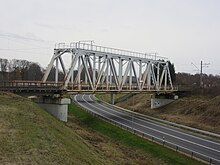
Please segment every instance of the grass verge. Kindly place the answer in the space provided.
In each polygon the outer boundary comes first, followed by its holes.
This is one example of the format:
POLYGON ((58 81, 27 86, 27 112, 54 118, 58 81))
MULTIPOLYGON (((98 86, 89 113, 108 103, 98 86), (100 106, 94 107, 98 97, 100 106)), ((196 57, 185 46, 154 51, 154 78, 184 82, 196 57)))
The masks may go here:
POLYGON ((93 116, 74 104, 70 104, 72 105, 69 105, 69 112, 73 114, 82 124, 93 130, 94 130, 115 141, 133 148, 134 149, 140 149, 147 153, 151 155, 155 158, 163 161, 168 164, 183 165, 187 164, 188 165, 198 165, 203 164, 203 163, 188 157, 184 155, 182 155, 170 149, 166 148, 142 138, 129 132, 104 121, 98 118, 93 116))

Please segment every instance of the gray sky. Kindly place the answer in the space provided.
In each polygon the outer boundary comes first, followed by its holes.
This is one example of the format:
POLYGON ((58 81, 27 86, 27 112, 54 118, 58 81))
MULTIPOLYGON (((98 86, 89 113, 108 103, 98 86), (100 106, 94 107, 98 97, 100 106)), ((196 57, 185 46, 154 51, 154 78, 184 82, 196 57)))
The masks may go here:
POLYGON ((208 68, 204 68, 204 72, 210 74, 220 74, 220 0, 0 0, 1 3, 0 8, 0 58, 19 59, 26 59, 32 61, 39 62, 44 68, 48 63, 53 54, 53 50, 55 42, 72 42, 82 40, 94 40, 97 45, 107 46, 116 48, 142 52, 157 52, 161 56, 167 57, 175 66, 177 72, 186 72, 194 74, 199 71, 190 63, 192 62, 198 67, 201 60, 210 64, 208 68))

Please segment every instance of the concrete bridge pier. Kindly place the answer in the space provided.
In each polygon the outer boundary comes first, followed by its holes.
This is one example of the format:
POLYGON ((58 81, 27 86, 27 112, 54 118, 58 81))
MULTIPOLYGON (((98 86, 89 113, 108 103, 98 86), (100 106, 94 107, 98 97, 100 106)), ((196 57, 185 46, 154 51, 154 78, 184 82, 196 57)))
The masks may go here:
POLYGON ((61 98, 57 97, 59 98, 53 97, 41 97, 34 101, 37 103, 44 109, 52 115, 56 117, 58 119, 62 121, 67 122, 68 112, 68 104, 72 103, 71 102, 71 100, 67 98, 61 98))
POLYGON ((154 94, 156 95, 151 95, 151 109, 155 109, 166 105, 169 104, 178 99, 178 96, 176 95, 170 94, 166 94, 160 95, 154 94))
POLYGON ((115 93, 111 93, 110 96, 110 103, 114 105, 115 103, 115 93))

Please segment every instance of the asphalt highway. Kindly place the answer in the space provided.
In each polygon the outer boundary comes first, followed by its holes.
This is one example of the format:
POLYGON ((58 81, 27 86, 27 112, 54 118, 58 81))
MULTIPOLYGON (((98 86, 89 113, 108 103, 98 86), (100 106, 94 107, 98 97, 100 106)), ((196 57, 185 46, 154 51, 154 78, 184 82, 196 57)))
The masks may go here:
POLYGON ((210 163, 216 164, 220 164, 220 142, 216 140, 201 136, 197 134, 192 134, 194 133, 184 130, 168 125, 142 117, 136 115, 128 112, 122 111, 119 109, 110 107, 103 104, 97 101, 96 100, 93 95, 89 95, 79 94, 72 97, 73 101, 83 108, 104 118, 123 127, 135 132, 136 133, 151 139, 165 146, 168 146, 173 148, 176 150, 189 154, 193 157, 195 157, 210 163))

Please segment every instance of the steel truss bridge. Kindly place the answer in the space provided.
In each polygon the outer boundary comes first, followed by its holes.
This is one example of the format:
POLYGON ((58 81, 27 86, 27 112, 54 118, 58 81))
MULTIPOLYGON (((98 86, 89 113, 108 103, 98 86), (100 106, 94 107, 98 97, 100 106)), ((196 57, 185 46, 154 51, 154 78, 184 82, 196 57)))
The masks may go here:
POLYGON ((63 82, 63 89, 64 89, 70 92, 171 92, 176 91, 173 85, 169 68, 167 59, 163 57, 158 56, 154 53, 147 54, 117 49, 95 45, 91 43, 81 42, 67 44, 63 43, 56 44, 52 58, 47 68, 41 82, 46 83, 49 75, 55 64, 55 83, 63 82), (64 62, 64 56, 69 56, 70 60, 70 66, 67 66, 64 62), (61 68, 64 74, 64 79, 60 80, 59 73, 61 68))

